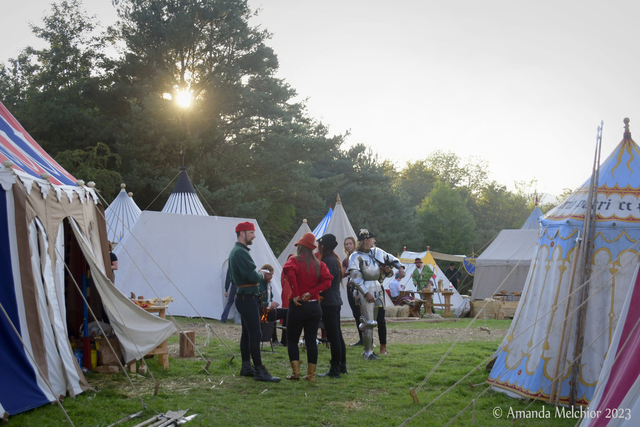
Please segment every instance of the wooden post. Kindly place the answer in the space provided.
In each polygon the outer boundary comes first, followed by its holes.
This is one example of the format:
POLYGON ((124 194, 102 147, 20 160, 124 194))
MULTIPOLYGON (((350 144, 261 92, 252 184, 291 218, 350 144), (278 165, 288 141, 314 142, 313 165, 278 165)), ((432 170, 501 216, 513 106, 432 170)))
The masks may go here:
POLYGON ((185 331, 180 333, 180 357, 194 357, 195 354, 193 344, 195 341, 195 331, 185 331))

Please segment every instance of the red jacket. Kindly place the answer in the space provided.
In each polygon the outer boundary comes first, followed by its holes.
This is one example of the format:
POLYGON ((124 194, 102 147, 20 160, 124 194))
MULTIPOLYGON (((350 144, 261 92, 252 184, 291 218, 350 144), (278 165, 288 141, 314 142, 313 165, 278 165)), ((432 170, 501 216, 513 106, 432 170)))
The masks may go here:
POLYGON ((285 264, 283 268, 283 272, 292 288, 292 292, 289 298, 299 297, 308 292, 310 293, 310 300, 317 300, 319 297, 319 293, 324 291, 330 288, 333 277, 325 263, 319 261, 320 267, 320 277, 318 278, 314 268, 311 268, 311 273, 304 262, 298 261, 296 257, 291 257, 285 264))

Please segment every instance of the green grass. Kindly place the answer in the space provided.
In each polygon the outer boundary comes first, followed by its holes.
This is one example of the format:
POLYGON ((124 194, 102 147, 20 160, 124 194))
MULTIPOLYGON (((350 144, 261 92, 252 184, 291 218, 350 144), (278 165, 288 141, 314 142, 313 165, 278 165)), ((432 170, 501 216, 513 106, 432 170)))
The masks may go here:
MULTIPOLYGON (((410 387, 417 387, 449 347, 451 343, 425 344, 389 344, 390 355, 373 362, 365 362, 360 355, 361 348, 347 347, 349 373, 340 379, 318 378, 316 383, 283 380, 277 384, 257 382, 239 376, 240 360, 238 343, 227 342, 237 357, 230 363, 231 354, 219 341, 214 340, 200 350, 211 362, 210 375, 204 372, 205 361, 195 359, 171 359, 170 369, 166 372, 159 368, 156 359, 148 360, 151 371, 160 384, 158 395, 153 395, 154 383, 150 376, 131 375, 135 386, 148 408, 142 416, 119 425, 129 427, 149 418, 157 412, 186 409, 198 415, 188 426, 399 426, 465 375, 495 351, 501 339, 497 338, 491 341, 460 342, 419 393, 420 404, 414 404, 409 394, 410 387)), ((98 391, 88 391, 74 398, 65 399, 64 406, 76 426, 105 426, 142 409, 142 405, 136 393, 123 374, 105 375, 88 373, 87 380, 98 391)), ((484 366, 412 420, 408 426, 427 426, 446 425, 488 386, 484 385, 472 389, 468 383, 480 384, 488 378, 484 366)), ((476 401, 475 426, 513 426, 513 421, 505 417, 509 410, 525 410, 530 402, 511 399, 500 393, 488 392, 476 401), (492 414, 494 407, 500 407, 505 415, 497 420, 492 414)), ((60 408, 54 403, 10 418, 10 426, 63 426, 68 424, 60 408)), ((263 361, 272 374, 283 377, 290 372, 286 348, 277 347, 275 352, 263 351, 263 361)), ((388 328, 463 328, 470 322, 466 319, 460 322, 436 323, 389 324, 388 328)), ((526 426, 575 425, 575 420, 554 419, 550 420, 526 420, 526 426)), ((320 346, 318 373, 327 372, 330 350, 320 346)), ((467 409, 451 426, 472 426, 472 411, 467 409)), ((509 321, 487 321, 487 326, 494 329, 507 329, 509 321)), ((543 404, 536 402, 527 409, 539 411, 543 404)), ((233 324, 222 325, 218 323, 215 328, 240 328, 233 324)), ((302 350, 303 367, 302 372, 306 372, 305 354, 302 350)), ((198 336, 196 343, 199 347, 204 343, 204 339, 198 336)), ((197 321, 181 319, 182 323, 193 324, 197 321)), ((476 322, 472 327, 481 326, 485 322, 476 322)), ((170 342, 177 342, 177 337, 171 337, 170 342)))

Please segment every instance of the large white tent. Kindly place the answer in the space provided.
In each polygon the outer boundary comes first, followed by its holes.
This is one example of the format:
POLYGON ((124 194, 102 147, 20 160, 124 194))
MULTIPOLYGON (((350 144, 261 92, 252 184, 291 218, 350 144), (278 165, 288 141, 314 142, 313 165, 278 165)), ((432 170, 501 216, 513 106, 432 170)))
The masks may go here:
POLYGON ((538 238, 539 222, 543 215, 539 208, 535 207, 521 229, 502 230, 494 240, 476 260, 472 299, 481 300, 492 297, 498 290, 505 291, 509 294, 513 292, 522 292, 533 257, 535 256, 538 238))
POLYGON ((82 322, 82 302, 75 284, 90 276, 91 293, 88 304, 93 310, 104 309, 121 343, 126 361, 141 358, 175 331, 173 323, 155 317, 136 306, 114 287, 110 279, 112 271, 104 269, 109 263, 107 233, 101 206, 94 188, 78 181, 51 158, 29 135, 0 102, 0 233, 0 407, 9 414, 16 414, 55 401, 58 396, 75 395, 87 389, 88 385, 72 352, 68 335, 82 322))
POLYGON ((613 341, 618 315, 621 311, 638 266, 638 243, 640 239, 640 168, 640 150, 626 127, 622 141, 600 166, 597 190, 597 213, 595 219, 595 237, 588 244, 592 251, 588 264, 591 276, 587 283, 571 278, 576 276, 572 267, 576 263, 577 243, 588 238, 582 235, 590 184, 589 180, 544 217, 537 249, 513 322, 497 353, 497 357, 488 381, 494 384, 494 388, 510 395, 569 404, 572 387, 576 390, 576 404, 585 405, 592 399, 610 345, 613 341), (586 289, 587 294, 584 298, 575 293, 569 299, 570 290, 586 289), (575 375, 570 373, 579 357, 580 361, 575 375), (580 311, 584 312, 584 323, 579 327, 580 311), (581 299, 587 302, 581 307, 581 299))
POLYGON ((280 302, 281 288, 280 282, 281 268, 258 225, 254 219, 209 216, 143 211, 129 235, 125 237, 114 251, 119 258, 116 286, 126 294, 132 293, 147 298, 162 298, 171 296, 175 299, 169 306, 168 312, 173 315, 219 319, 226 303, 224 285, 228 263, 228 256, 237 239, 235 228, 239 222, 252 221, 256 228, 256 237, 250 248, 251 254, 258 268, 267 262, 274 267, 275 273, 272 281, 274 300, 280 302))

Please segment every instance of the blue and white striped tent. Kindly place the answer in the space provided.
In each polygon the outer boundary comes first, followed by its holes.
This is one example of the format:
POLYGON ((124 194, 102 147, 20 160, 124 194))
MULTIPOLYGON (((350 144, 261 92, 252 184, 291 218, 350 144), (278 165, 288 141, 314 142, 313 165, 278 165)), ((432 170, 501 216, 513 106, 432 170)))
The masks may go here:
POLYGON ((175 186, 170 196, 162 210, 165 213, 173 213, 193 215, 199 215, 208 216, 208 214, 197 195, 186 171, 186 167, 182 166, 180 169, 180 173, 175 186))
POLYGON ((317 239, 323 236, 327 227, 332 216, 333 212, 332 208, 330 207, 328 212, 325 216, 316 227, 312 232, 316 238, 317 239))

